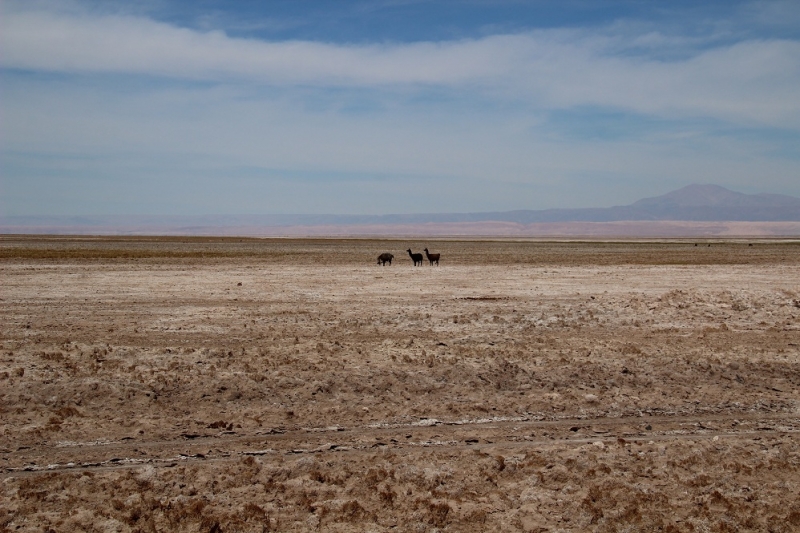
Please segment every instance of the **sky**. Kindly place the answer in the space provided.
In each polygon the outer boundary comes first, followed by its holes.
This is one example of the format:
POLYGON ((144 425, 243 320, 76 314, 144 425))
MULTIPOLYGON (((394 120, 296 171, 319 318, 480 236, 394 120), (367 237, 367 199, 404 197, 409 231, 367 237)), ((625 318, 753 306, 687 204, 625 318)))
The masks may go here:
POLYGON ((800 195, 800 1, 501 0, 184 1, 0 0, 0 215, 370 214, 497 211, 622 205, 695 183, 714 183, 740 192, 800 195))

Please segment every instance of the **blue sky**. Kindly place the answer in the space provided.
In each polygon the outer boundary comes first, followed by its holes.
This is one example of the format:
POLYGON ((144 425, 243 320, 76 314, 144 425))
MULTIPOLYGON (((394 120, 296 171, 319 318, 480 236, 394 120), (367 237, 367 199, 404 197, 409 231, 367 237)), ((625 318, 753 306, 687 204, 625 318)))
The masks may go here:
POLYGON ((695 183, 715 183, 742 192, 771 192, 800 196, 800 1, 740 2, 537 0, 244 1, 240 2, 151 0, 142 2, 2 0, 0 18, 0 215, 355 213, 359 214, 485 211, 619 205, 695 183))

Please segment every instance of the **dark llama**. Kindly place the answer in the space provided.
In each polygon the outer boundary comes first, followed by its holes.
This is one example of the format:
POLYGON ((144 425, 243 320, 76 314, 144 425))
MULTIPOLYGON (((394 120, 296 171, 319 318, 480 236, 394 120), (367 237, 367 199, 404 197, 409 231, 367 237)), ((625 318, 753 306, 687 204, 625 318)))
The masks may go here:
POLYGON ((437 266, 439 265, 440 253, 433 254, 429 253, 428 249, 426 248, 425 247, 424 251, 431 266, 435 263, 437 266))
POLYGON ((414 266, 422 266, 423 256, 421 253, 413 253, 409 248, 407 251, 409 254, 414 264, 414 266))

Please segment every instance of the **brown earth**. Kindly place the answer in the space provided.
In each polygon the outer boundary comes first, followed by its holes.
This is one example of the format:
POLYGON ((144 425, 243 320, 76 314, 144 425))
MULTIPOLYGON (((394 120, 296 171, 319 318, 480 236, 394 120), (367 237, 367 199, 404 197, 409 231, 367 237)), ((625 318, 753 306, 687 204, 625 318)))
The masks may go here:
POLYGON ((800 529, 800 246, 796 241, 690 241, 564 242, 23 237, 2 236, 0 250, 0 531, 796 531, 800 529), (442 253, 441 267, 412 267, 406 248, 442 253), (395 254, 393 266, 376 266, 376 257, 386 250, 395 254))

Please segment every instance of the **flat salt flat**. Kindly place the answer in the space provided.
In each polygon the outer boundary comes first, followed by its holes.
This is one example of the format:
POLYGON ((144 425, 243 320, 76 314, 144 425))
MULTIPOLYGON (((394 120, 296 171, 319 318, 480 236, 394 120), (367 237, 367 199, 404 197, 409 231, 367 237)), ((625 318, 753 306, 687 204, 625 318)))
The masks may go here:
POLYGON ((5 237, 1 239, 0 458, 3 480, 0 525, 8 530, 227 531, 472 531, 761 530, 790 531, 800 527, 800 450, 797 431, 800 426, 800 245, 790 241, 567 242, 122 238, 5 237), (442 254, 441 266, 413 267, 405 249, 426 247, 442 254), (374 265, 383 250, 396 255, 391 267, 374 265))

